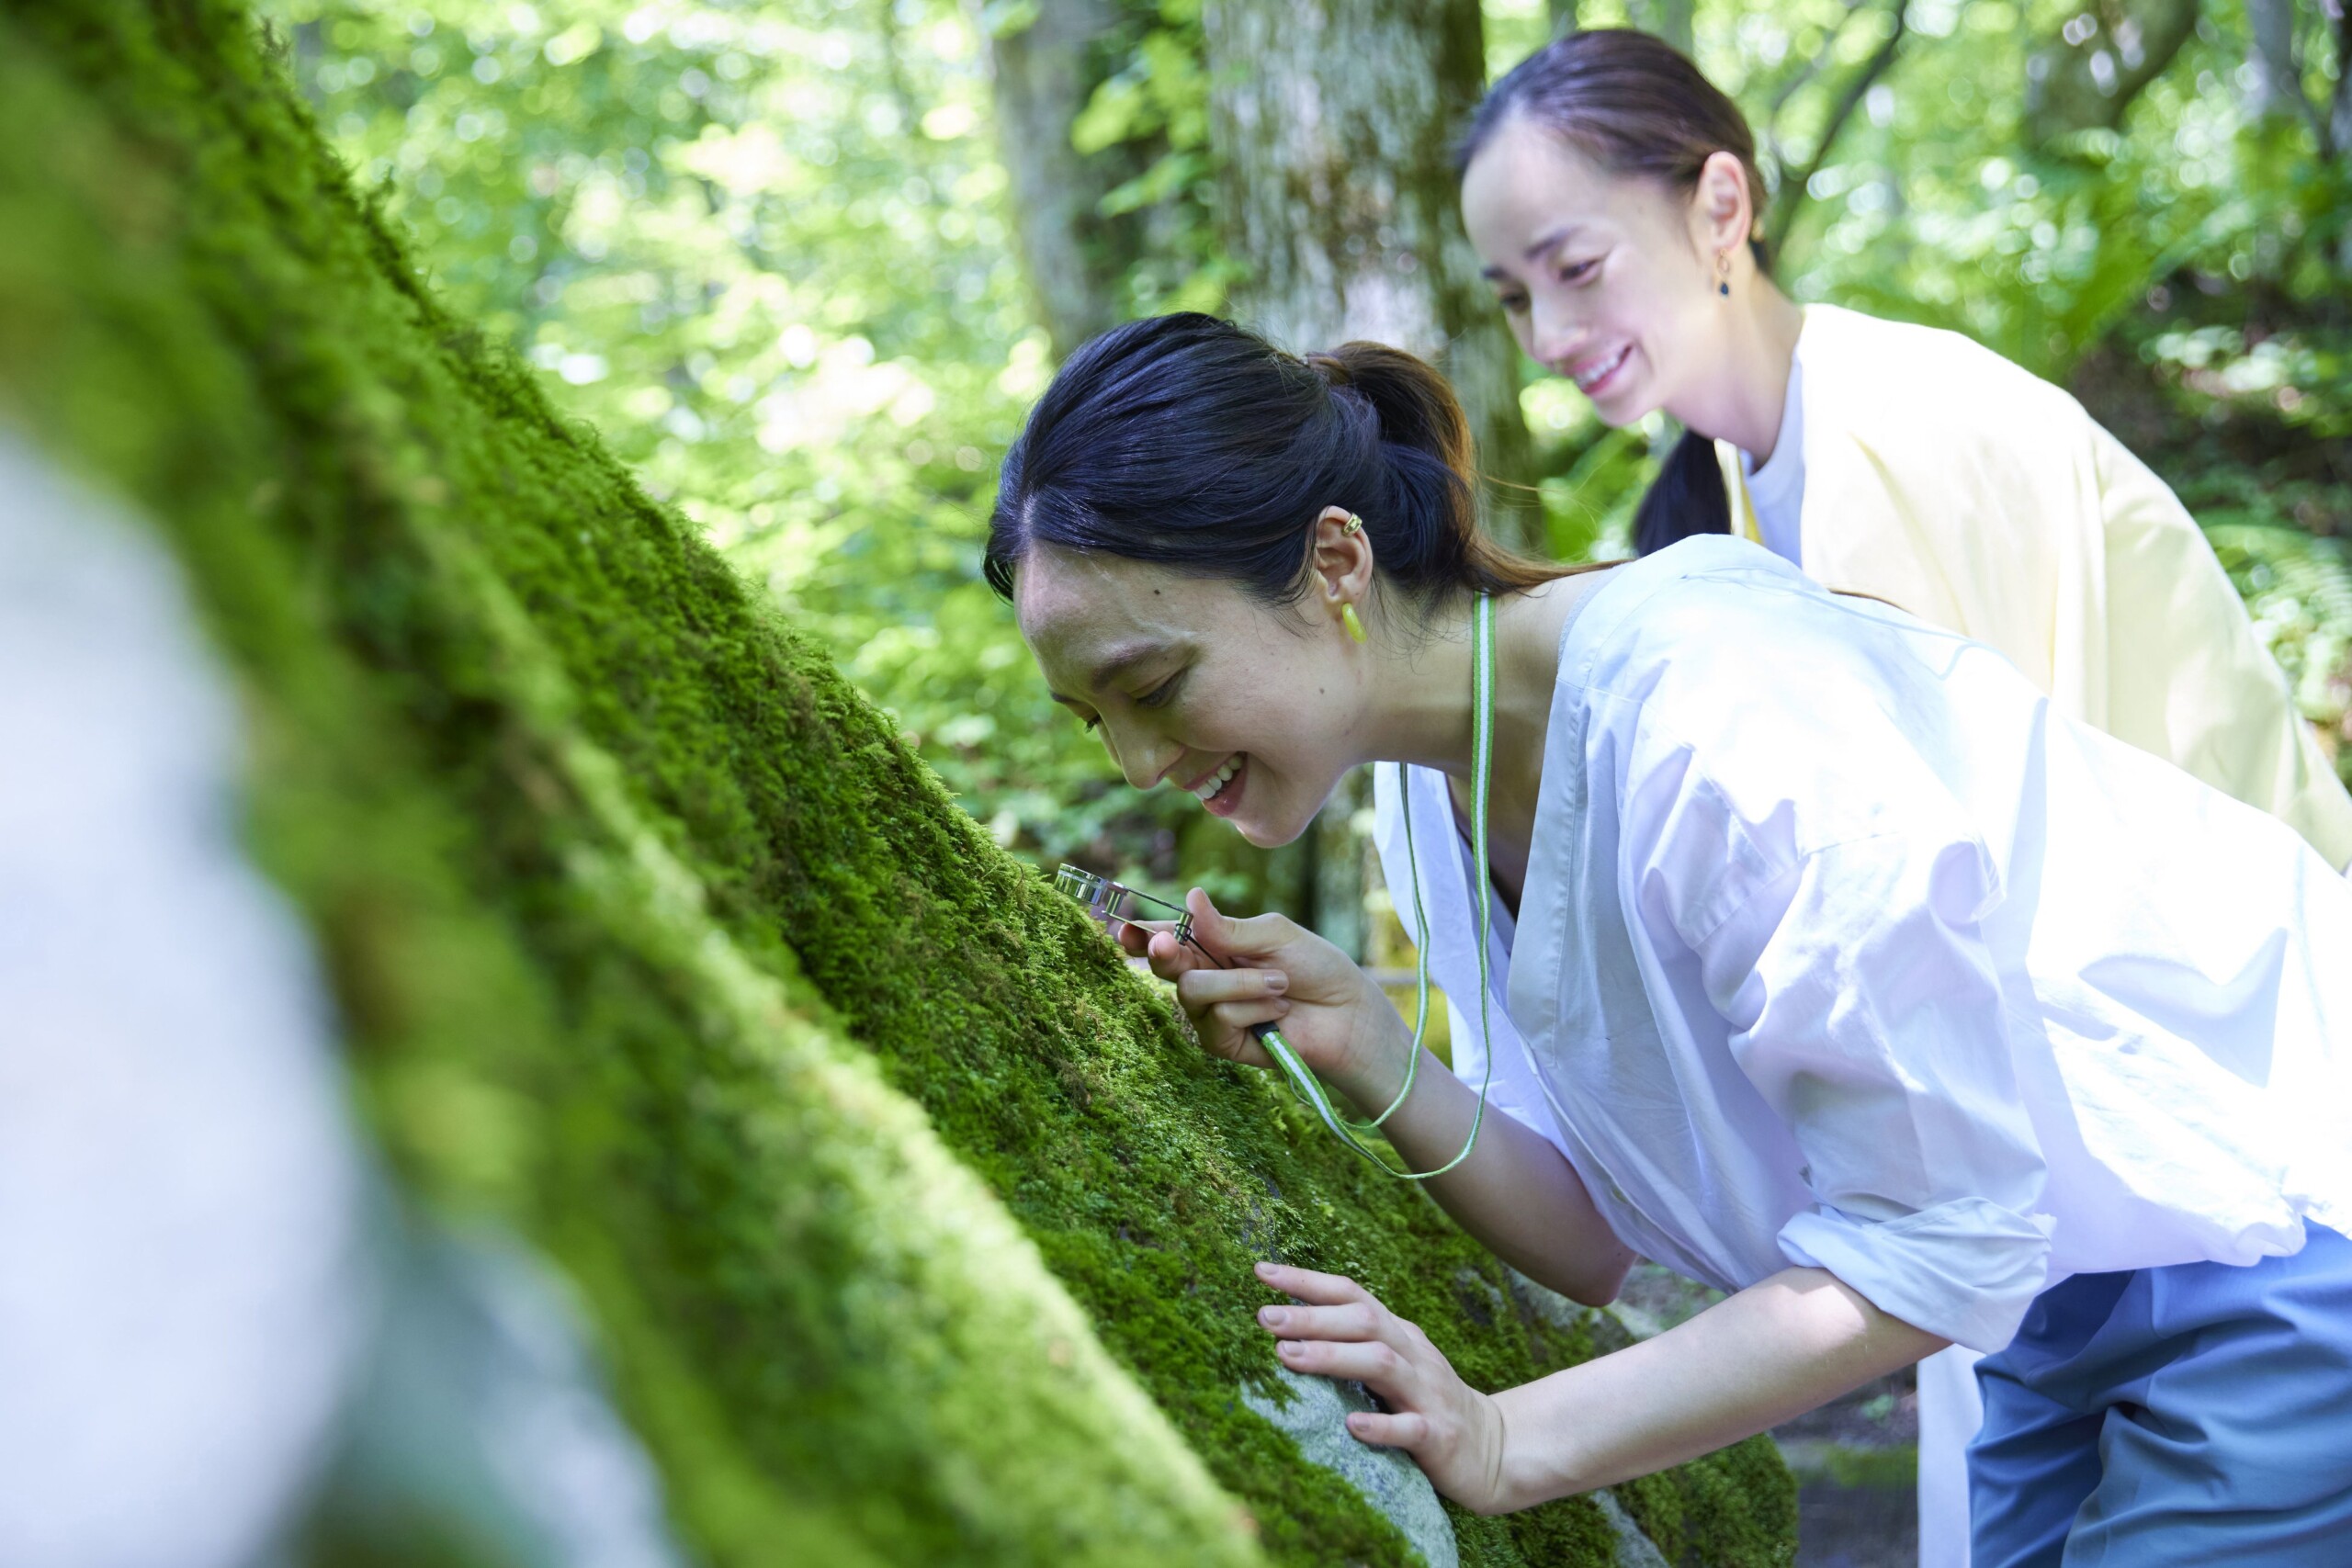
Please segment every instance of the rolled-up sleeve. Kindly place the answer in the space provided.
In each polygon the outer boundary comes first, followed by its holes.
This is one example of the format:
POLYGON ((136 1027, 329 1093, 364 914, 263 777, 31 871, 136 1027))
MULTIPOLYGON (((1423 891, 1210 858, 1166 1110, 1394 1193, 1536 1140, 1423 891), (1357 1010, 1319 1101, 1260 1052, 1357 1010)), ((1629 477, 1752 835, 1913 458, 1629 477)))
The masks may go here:
POLYGON ((1736 1064, 1790 1129, 1806 1164, 1803 1177, 1817 1201, 1780 1231, 1780 1249, 1793 1264, 1826 1269, 1894 1317, 1984 1352, 2006 1346, 2048 1276, 2050 1219, 2040 1211, 2046 1168, 2014 1074, 1998 972, 1979 923, 2000 895, 1988 854, 1970 835, 1929 830, 1881 834, 1812 851, 1755 889, 1720 922, 1692 942, 1711 999, 1734 1029, 1729 1041, 1736 1064))

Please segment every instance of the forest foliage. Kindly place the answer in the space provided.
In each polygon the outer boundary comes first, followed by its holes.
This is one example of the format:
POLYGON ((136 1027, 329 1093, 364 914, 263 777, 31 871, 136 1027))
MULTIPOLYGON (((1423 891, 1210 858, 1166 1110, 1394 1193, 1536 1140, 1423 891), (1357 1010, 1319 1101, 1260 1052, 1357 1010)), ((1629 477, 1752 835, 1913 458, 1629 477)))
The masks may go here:
MULTIPOLYGON (((656 494, 672 498, 833 651, 998 840, 1043 863, 1080 857, 1143 874, 1175 875, 1186 803, 1122 790, 1094 744, 1047 703, 976 569, 996 462, 1051 369, 1052 344, 1022 277, 990 93, 991 49, 1039 22, 1041 0, 264 0, 334 142, 418 243, 440 287, 540 367, 560 406, 594 421, 656 494)), ((2224 554, 2315 718, 2340 731, 2346 706, 2347 559, 2334 536, 2352 532, 2352 118, 2340 81, 2341 19, 2301 0, 1939 0, 1552 5, 1489 0, 1483 18, 1490 74, 1509 66, 1564 21, 1689 28, 1700 61, 1747 109, 1764 152, 1776 272, 1794 295, 1958 328, 2082 395, 2229 536, 2224 554)), ((1251 265, 1218 247, 1201 0, 1094 0, 1096 84, 1067 131, 1080 153, 1117 164, 1098 207, 1103 224, 1140 224, 1118 281, 1121 311, 1219 306, 1251 265)), ((1568 558, 1618 551, 1664 424, 1605 431, 1568 383, 1521 366, 1549 547, 1568 558)))

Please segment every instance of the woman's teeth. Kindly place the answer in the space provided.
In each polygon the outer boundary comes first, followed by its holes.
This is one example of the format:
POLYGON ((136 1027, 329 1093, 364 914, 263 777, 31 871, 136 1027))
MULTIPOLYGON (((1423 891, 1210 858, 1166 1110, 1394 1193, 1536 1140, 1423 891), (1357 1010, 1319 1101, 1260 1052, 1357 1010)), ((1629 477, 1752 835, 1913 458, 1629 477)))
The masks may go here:
POLYGON ((1221 791, 1241 766, 1243 758, 1238 754, 1229 759, 1206 780, 1195 787, 1194 792, 1199 799, 1204 803, 1212 799, 1221 791))
POLYGON ((1630 351, 1629 344, 1606 359, 1576 373, 1574 378, 1580 389, 1588 391, 1610 376, 1623 362, 1630 351))

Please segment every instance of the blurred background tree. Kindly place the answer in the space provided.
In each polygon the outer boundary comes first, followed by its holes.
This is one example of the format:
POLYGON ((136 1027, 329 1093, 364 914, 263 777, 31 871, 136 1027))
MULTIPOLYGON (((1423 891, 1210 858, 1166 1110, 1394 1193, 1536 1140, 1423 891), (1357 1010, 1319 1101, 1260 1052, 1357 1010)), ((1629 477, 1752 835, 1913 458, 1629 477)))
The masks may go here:
POLYGON ((1227 896, 1289 907, 1355 943, 1363 904, 1351 806, 1284 860, 1239 852, 1175 792, 1138 797, 1044 693, 977 568, 996 464, 1060 355, 1115 319, 1187 306, 1235 312, 1301 349, 1368 333, 1440 356, 1474 409, 1491 475, 1533 488, 1490 487, 1498 525, 1566 559, 1621 552, 1665 425, 1607 431, 1570 385, 1518 358, 1476 283, 1454 214, 1447 145, 1484 82, 1565 28, 1640 24, 1682 43, 1748 110, 1763 151, 1776 273, 1794 295, 1959 329, 2075 391, 2197 509, 2313 718, 2340 742, 2352 688, 2352 23, 2335 0, 265 0, 322 119, 467 311, 482 318, 831 648, 1000 840, 1045 864, 1067 857, 1158 882, 1198 874, 1227 896))

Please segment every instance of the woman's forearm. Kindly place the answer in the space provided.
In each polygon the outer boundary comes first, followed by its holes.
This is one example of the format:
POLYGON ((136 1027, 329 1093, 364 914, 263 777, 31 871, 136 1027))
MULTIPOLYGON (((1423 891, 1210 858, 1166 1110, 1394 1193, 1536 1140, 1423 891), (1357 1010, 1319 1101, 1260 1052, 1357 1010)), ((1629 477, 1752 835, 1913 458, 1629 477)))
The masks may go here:
POLYGON ((1494 1395, 1505 1424, 1498 1512, 1614 1483, 1671 1466, 1769 1428, 1944 1348, 1949 1342, 1887 1314, 1824 1269, 1791 1269, 1748 1287, 1665 1334, 1547 1378, 1494 1395))
MULTIPOLYGON (((1611 1301, 1634 1258, 1598 1213, 1576 1170, 1547 1139, 1490 1106, 1484 1116, 1472 1156, 1453 1170, 1424 1184, 1450 1215, 1503 1260, 1539 1282, 1589 1305, 1611 1301)), ((1415 1170, 1434 1170, 1459 1154, 1476 1117, 1478 1096, 1424 1050, 1410 1096, 1381 1127, 1401 1157, 1415 1170)), ((1340 1086, 1348 1097, 1375 1114, 1394 1097, 1395 1087, 1340 1086)))

